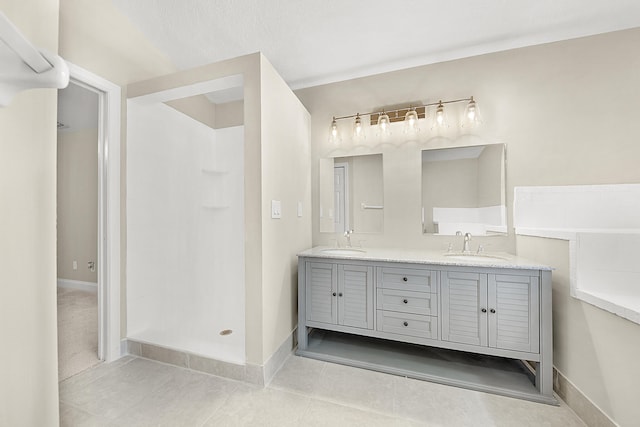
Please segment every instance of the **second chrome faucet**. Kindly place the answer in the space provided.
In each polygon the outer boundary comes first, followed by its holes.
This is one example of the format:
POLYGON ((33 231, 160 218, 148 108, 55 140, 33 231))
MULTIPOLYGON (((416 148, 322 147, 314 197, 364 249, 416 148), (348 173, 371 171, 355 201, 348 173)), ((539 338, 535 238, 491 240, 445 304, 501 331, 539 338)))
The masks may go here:
POLYGON ((458 236, 464 236, 463 248, 462 249, 462 253, 471 253, 470 241, 472 236, 471 233, 464 233, 464 235, 461 231, 457 231, 456 234, 458 236))

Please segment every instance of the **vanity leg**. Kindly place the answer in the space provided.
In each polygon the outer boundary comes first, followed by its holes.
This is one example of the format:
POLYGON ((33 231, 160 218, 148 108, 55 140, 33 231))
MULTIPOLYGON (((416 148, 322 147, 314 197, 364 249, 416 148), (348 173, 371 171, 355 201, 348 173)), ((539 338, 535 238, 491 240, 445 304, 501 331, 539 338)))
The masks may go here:
POLYGON ((298 344, 297 342, 298 351, 302 350, 303 351, 307 349, 308 343, 308 329, 306 325, 306 310, 305 303, 306 299, 305 278, 305 263, 304 259, 298 261, 298 315, 297 338, 298 344))
POLYGON ((541 395, 553 398, 553 344, 552 313, 552 284, 550 271, 541 271, 541 302, 540 307, 541 321, 540 338, 541 358, 536 370, 536 386, 541 395))

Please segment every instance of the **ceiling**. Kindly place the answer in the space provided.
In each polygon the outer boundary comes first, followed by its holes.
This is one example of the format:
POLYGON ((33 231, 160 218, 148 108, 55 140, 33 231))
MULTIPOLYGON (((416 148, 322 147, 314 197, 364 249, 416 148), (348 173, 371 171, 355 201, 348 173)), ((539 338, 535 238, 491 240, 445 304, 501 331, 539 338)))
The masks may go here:
POLYGON ((166 0, 111 0, 145 34, 152 43, 169 57, 180 70, 260 51, 265 55, 292 88, 296 89, 437 62, 640 26, 640 1, 635 0, 392 0, 166 0))

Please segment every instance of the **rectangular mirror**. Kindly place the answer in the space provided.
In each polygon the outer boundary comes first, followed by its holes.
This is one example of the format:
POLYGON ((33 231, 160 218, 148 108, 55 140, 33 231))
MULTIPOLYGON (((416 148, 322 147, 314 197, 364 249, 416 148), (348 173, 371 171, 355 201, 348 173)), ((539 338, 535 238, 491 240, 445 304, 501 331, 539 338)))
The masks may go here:
POLYGON ((458 232, 480 236, 506 234, 507 230, 506 216, 505 163, 505 144, 487 145, 428 150, 422 150, 422 232, 443 235, 454 235, 458 232))
POLYGON ((341 233, 347 230, 353 230, 357 233, 379 233, 383 231, 384 208, 383 197, 383 171, 382 154, 365 155, 320 159, 319 171, 320 225, 320 232, 341 233))

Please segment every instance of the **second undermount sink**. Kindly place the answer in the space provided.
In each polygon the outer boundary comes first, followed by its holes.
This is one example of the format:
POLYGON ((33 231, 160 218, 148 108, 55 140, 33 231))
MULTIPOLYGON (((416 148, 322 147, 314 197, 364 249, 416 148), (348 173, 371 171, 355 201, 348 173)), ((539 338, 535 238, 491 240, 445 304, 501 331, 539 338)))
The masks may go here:
POLYGON ((507 258, 502 257, 497 255, 486 254, 480 253, 463 253, 460 252, 456 253, 445 253, 444 256, 450 259, 461 260, 466 261, 494 262, 507 261, 507 258))
POLYGON ((327 254, 338 255, 355 255, 365 253, 366 251, 362 249, 352 248, 332 248, 328 249, 323 249, 322 252, 327 254))

